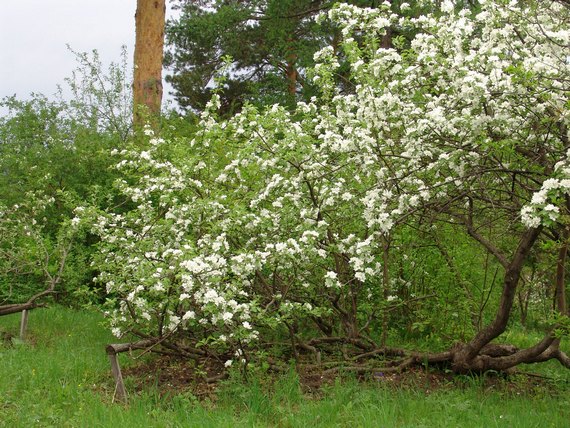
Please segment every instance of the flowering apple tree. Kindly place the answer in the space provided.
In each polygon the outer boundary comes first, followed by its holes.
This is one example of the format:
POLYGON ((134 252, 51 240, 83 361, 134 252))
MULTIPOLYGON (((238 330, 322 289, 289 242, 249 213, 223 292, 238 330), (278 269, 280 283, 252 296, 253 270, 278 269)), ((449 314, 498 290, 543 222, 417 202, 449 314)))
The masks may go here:
MULTIPOLYGON (((414 17, 403 3, 396 14, 388 4, 372 10, 341 4, 322 17, 342 26, 342 52, 331 46, 318 52, 312 78, 321 88, 321 96, 290 110, 277 105, 261 110, 248 106, 228 121, 217 120, 218 97, 214 97, 201 117, 199 129, 191 141, 164 141, 148 129, 145 149, 115 151, 124 178, 115 185, 126 201, 122 211, 101 212, 89 207, 77 207, 77 221, 87 221, 102 240, 95 264, 109 295, 109 313, 114 333, 158 338, 161 344, 189 355, 214 354, 225 360, 246 363, 262 344, 286 337, 294 357, 309 351, 318 360, 330 344, 351 345, 360 356, 387 355, 397 358, 396 370, 415 363, 448 361, 456 371, 506 369, 523 362, 536 362, 554 358, 570 368, 570 360, 559 348, 569 326, 564 271, 568 243, 569 185, 568 99, 570 76, 568 17, 570 10, 564 2, 481 1, 479 12, 454 7, 451 1, 443 1, 439 11, 414 17), (501 270, 495 304, 452 346, 440 352, 424 354, 386 346, 386 335, 397 309, 433 295, 430 308, 438 313, 442 285, 404 238, 414 232, 414 243, 430 247, 441 229, 461 237, 495 260, 501 270), (542 341, 527 349, 491 344, 507 328, 520 280, 531 257, 547 241, 555 258, 552 281, 556 305, 542 341), (336 81, 341 57, 350 63, 352 92, 336 81), (397 284, 404 279, 411 288, 433 275, 423 296, 403 293, 397 284), (388 28, 414 37, 394 37, 391 49, 379 45, 388 28), (415 263, 423 269, 405 279, 401 271, 415 263)), ((446 267, 453 299, 470 294, 445 242, 438 240, 437 260, 446 267)))

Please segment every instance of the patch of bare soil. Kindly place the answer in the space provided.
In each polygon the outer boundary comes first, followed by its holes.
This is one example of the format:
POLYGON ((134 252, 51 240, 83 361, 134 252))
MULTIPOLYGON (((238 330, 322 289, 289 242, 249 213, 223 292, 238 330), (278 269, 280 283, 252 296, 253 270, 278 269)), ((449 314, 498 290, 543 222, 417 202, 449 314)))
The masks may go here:
POLYGON ((134 384, 137 391, 144 390, 154 386, 164 395, 174 394, 189 391, 198 398, 214 398, 218 382, 216 381, 225 377, 223 364, 213 359, 204 359, 197 364, 193 361, 171 356, 161 355, 148 361, 122 370, 124 378, 129 378, 134 384))
POLYGON ((11 347, 12 345, 12 340, 14 336, 8 332, 0 331, 0 347, 11 347))
POLYGON ((36 346, 37 340, 35 336, 28 333, 25 338, 25 340, 21 340, 18 335, 8 332, 4 331, 0 331, 0 347, 9 348, 14 347, 14 345, 25 344, 32 347, 36 346))
MULTIPOLYGON (((459 376, 439 369, 427 369, 420 367, 413 367, 404 371, 395 373, 372 372, 356 376, 361 382, 397 389, 406 389, 423 392, 429 394, 439 390, 465 388, 476 386, 485 391, 496 391, 509 394, 526 395, 536 393, 555 392, 556 386, 548 378, 538 375, 520 372, 508 374, 491 374, 467 376, 463 375, 459 376)), ((142 391, 155 386, 162 395, 172 395, 189 392, 201 400, 207 399, 215 401, 219 380, 226 378, 226 373, 222 363, 212 359, 204 359, 197 364, 193 361, 163 355, 123 370, 123 374, 134 386, 136 391, 142 391)), ((347 375, 340 370, 334 372, 312 365, 298 367, 298 374, 302 391, 310 396, 321 397, 323 387, 333 384, 337 378, 347 375)), ((268 385, 272 384, 279 374, 271 371, 265 380, 268 385)))

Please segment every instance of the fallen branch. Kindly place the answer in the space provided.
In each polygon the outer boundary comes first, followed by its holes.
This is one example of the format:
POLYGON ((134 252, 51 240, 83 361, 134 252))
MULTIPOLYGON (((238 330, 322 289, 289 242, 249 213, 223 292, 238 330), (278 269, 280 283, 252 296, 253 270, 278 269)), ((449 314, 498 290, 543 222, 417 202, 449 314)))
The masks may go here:
POLYGON ((13 304, 0 306, 0 316, 8 315, 21 312, 25 310, 31 310, 40 307, 45 307, 45 304, 40 304, 33 302, 29 303, 13 304))
POLYGON ((158 342, 158 339, 147 339, 139 341, 129 343, 111 344, 107 345, 105 349, 108 355, 113 354, 117 354, 125 352, 129 352, 133 350, 140 349, 146 349, 154 345, 158 342))
POLYGON ((391 366, 374 367, 368 366, 339 366, 328 369, 323 372, 327 374, 343 371, 348 371, 355 372, 359 374, 371 373, 400 373, 404 371, 418 362, 413 356, 400 361, 397 365, 391 366))

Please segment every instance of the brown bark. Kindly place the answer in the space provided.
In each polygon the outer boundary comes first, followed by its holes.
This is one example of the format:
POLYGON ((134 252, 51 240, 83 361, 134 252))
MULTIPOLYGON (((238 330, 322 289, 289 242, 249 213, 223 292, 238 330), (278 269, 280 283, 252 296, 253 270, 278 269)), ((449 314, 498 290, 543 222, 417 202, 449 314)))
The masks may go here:
POLYGON ((29 303, 15 304, 12 304, 0 306, 0 316, 8 315, 21 312, 25 310, 30 310, 38 307, 43 305, 38 304, 33 302, 29 303))
POLYGON ((136 37, 134 57, 134 81, 133 86, 134 108, 134 125, 142 126, 145 118, 145 112, 155 119, 160 113, 162 97, 162 70, 165 20, 165 0, 137 0, 137 8, 135 17, 136 25, 136 37))
MULTIPOLYGON (((490 370, 506 370, 522 363, 529 363, 557 359, 567 368, 570 361, 567 355, 559 350, 560 341, 552 333, 548 333, 540 342, 528 348, 514 352, 509 355, 482 355, 484 349, 491 345, 486 345, 481 349, 477 349, 484 341, 488 342, 504 331, 513 302, 515 290, 523 263, 539 233, 539 229, 528 230, 521 240, 518 248, 511 262, 508 266, 505 278, 505 285, 499 309, 495 320, 487 328, 474 338, 470 344, 466 346, 454 356, 454 364, 456 368, 481 371, 490 370)), ((565 295, 565 266, 568 249, 569 230, 565 228, 562 235, 562 241, 558 254, 556 274, 556 306, 559 314, 565 314, 567 310, 565 295)))
POLYGON ((386 34, 382 36, 381 43, 381 47, 384 49, 388 49, 393 47, 392 44, 392 39, 393 31, 390 27, 386 29, 386 34))
POLYGON ((106 346, 106 350, 107 354, 116 354, 125 352, 129 352, 133 350, 140 349, 145 349, 154 345, 159 341, 156 339, 145 339, 147 340, 142 340, 135 342, 130 343, 110 344, 106 346))
POLYGON ((298 73, 296 68, 297 54, 294 52, 292 47, 291 47, 287 56, 287 63, 285 72, 286 74, 288 90, 288 94, 294 97, 297 92, 297 87, 298 73))
MULTIPOLYGON (((495 367, 490 367, 487 358, 478 357, 482 348, 505 331, 509 319, 522 269, 525 261, 540 233, 541 228, 528 229, 523 235, 515 252, 509 262, 502 254, 498 259, 502 264, 506 262, 503 289, 498 309, 494 320, 477 334, 468 344, 464 345, 454 354, 454 369, 459 372, 474 370, 484 371, 495 367)), ((551 344, 544 341, 531 350, 520 351, 519 357, 523 359, 534 355, 537 350, 541 349, 537 356, 551 344)), ((475 238, 487 248, 490 253, 496 255, 500 254, 487 246, 486 241, 475 238)))

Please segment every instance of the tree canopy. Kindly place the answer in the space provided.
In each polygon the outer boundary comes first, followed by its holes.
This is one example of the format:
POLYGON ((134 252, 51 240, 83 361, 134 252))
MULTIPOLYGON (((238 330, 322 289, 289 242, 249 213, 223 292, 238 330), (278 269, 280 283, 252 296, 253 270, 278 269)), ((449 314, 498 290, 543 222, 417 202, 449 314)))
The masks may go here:
MULTIPOLYGON (((319 18, 340 28, 340 38, 317 51, 311 78, 319 96, 288 108, 278 104, 263 109, 247 102, 241 112, 224 121, 217 116, 223 109, 221 96, 215 95, 201 115, 200 127, 182 156, 172 155, 184 141, 168 141, 148 130, 148 145, 142 150, 116 150, 123 179, 117 181, 117 191, 132 202, 132 209, 118 213, 87 206, 76 209, 77 222, 89 223, 101 239, 98 279, 107 289, 114 333, 151 338, 190 357, 209 353, 244 366, 265 352, 255 353, 286 336, 292 357, 308 351, 319 362, 334 344, 355 348, 351 361, 378 355, 395 358, 382 368, 389 371, 427 362, 448 363, 456 372, 504 370, 519 364, 556 359, 569 368, 570 359, 559 347, 569 330, 565 270, 569 235, 568 84, 570 80, 568 6, 562 2, 481 1, 478 11, 444 0, 436 10, 405 16, 385 4, 373 9, 341 3, 319 18), (547 296, 530 303, 545 338, 523 349, 492 342, 506 332, 523 285, 547 296), (432 352, 409 351, 391 342, 393 331, 436 338, 432 352), (411 37, 393 37, 390 46, 383 46, 383 38, 394 28, 411 37), (344 91, 342 65, 347 64, 353 91, 344 91)), ((232 2, 226 19, 247 24, 241 2, 232 2)), ((221 27, 207 34, 204 25, 198 33, 222 41, 221 27)), ((203 11, 206 20, 215 16, 203 11)))
MULTIPOLYGON (((212 94, 213 78, 224 67, 227 57, 231 58, 230 77, 223 82, 222 105, 226 111, 237 111, 245 101, 264 106, 276 102, 291 103, 298 99, 308 100, 315 92, 315 87, 307 77, 306 71, 314 65, 313 55, 325 45, 338 43, 338 28, 330 23, 319 25, 314 20, 320 12, 330 9, 335 2, 330 0, 270 0, 236 1, 232 0, 196 1, 178 0, 180 17, 169 22, 167 28, 167 40, 168 48, 165 61, 173 73, 166 78, 174 86, 176 98, 181 107, 202 111, 212 94)), ((346 2, 375 8, 380 2, 372 0, 354 0, 346 2)))

